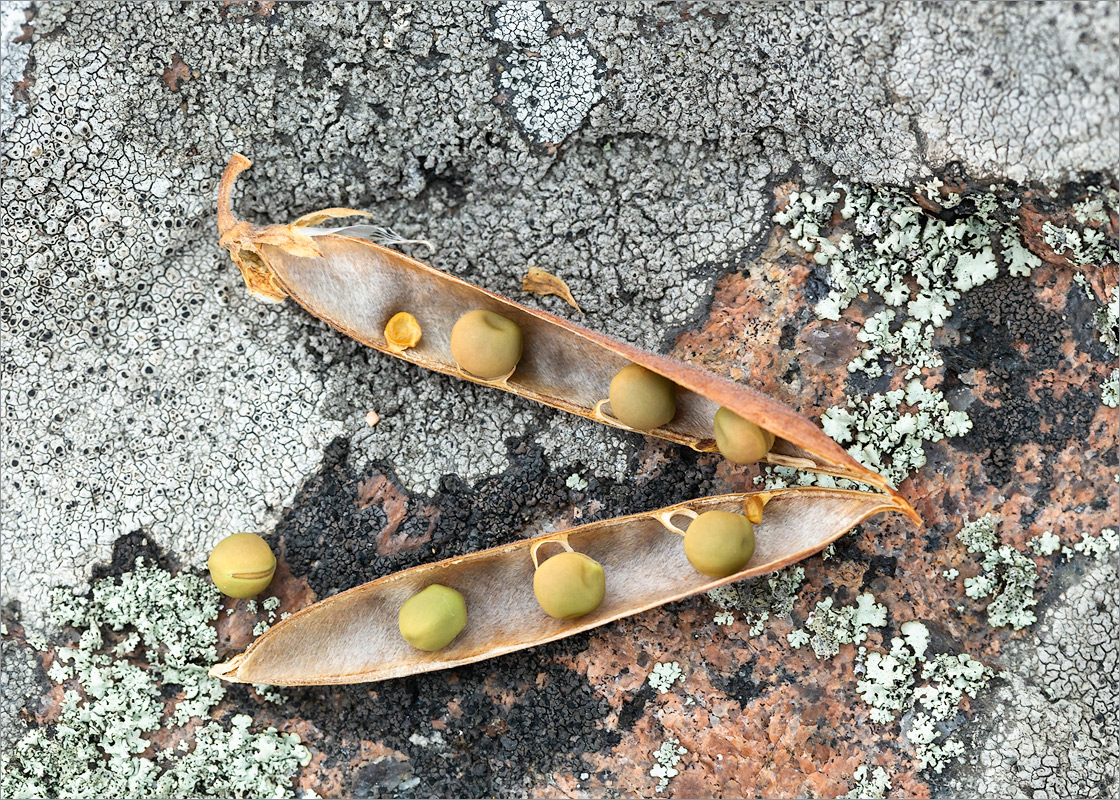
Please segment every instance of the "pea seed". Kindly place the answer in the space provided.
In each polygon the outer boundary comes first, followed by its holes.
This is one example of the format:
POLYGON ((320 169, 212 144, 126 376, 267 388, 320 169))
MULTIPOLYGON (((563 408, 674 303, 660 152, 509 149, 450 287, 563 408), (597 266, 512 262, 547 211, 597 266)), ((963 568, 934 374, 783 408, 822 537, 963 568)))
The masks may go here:
POLYGON ((721 408, 715 413, 714 426, 715 438, 719 450, 729 460, 742 464, 758 462, 767 454, 773 445, 774 434, 743 418, 726 408, 721 408))
POLYGON ((487 310, 477 309, 462 316, 455 324, 451 332, 450 343, 452 355, 460 367, 473 375, 486 380, 495 380, 510 374, 522 356, 522 333, 517 324, 502 315, 487 310))
POLYGON ((702 574, 718 578, 726 577, 740 571, 751 559, 755 546, 753 526, 744 515, 724 511, 714 510, 700 514, 689 525, 684 536, 684 548, 686 556, 694 568, 702 574))
POLYGON ((275 573, 276 559, 269 546, 261 537, 253 533, 236 533, 225 538, 215 546, 208 559, 208 568, 214 584, 224 595, 235 598, 248 598, 258 594, 267 588, 275 573))
POLYGON ((386 325, 384 333, 387 347, 394 352, 402 352, 406 349, 415 346, 420 340, 422 336, 422 330, 414 316, 406 312, 398 312, 392 316, 386 325))
POLYGON ((432 584, 408 599, 401 607, 398 617, 398 624, 402 637, 415 648, 426 651, 440 650, 451 642, 462 630, 466 623, 466 605, 462 594, 454 589, 438 584, 432 584))
POLYGON ((533 583, 534 593, 540 606, 548 615, 558 619, 575 619, 593 611, 601 604, 605 594, 605 578, 602 565, 584 554, 575 552, 564 552, 551 557, 542 563, 535 572, 533 583))
POLYGON ((647 430, 663 426, 672 420, 676 412, 675 386, 672 381, 637 364, 630 364, 615 374, 611 382, 609 392, 611 411, 616 418, 628 426, 640 430, 647 430))

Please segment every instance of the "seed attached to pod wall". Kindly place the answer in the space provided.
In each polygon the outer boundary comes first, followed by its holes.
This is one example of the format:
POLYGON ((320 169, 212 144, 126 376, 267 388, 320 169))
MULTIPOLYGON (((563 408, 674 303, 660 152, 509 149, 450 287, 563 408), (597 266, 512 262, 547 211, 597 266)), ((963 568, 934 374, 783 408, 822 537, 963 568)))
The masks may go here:
POLYGON ((742 570, 753 556, 755 543, 752 523, 744 515, 720 510, 711 510, 698 515, 690 524, 685 533, 684 546, 686 556, 694 568, 702 574, 718 578, 726 577, 742 570))
POLYGON ((388 349, 398 353, 416 345, 422 337, 421 327, 414 316, 406 312, 398 312, 391 317, 385 328, 384 335, 388 349))
POLYGON ((401 635, 412 646, 424 651, 437 651, 449 644, 462 630, 466 623, 466 603, 461 593, 444 585, 432 584, 407 600, 399 610, 398 623, 401 635))
POLYGON ((212 551, 208 560, 208 568, 215 586, 226 596, 242 599, 255 596, 267 588, 275 573, 276 559, 269 546, 261 537, 253 533, 237 533, 224 538, 212 551))
POLYGON ((575 619, 593 611, 600 605, 605 595, 605 577, 603 567, 590 557, 578 552, 563 552, 551 557, 541 564, 534 573, 533 590, 539 604, 548 615, 558 619, 575 619))
POLYGON ((631 364, 616 373, 610 384, 609 395, 611 411, 615 417, 629 427, 641 430, 647 430, 660 427, 670 422, 676 414, 675 386, 672 381, 637 364, 631 364))
POLYGON ((722 455, 730 460, 742 464, 753 463, 763 459, 773 446, 775 438, 774 434, 745 419, 726 408, 721 408, 715 413, 714 428, 716 444, 722 455))
POLYGON ((462 316, 454 325, 450 339, 450 349, 455 360, 461 368, 472 375, 487 380, 496 380, 511 374, 522 356, 522 334, 520 328, 511 320, 492 311, 477 309, 462 316))

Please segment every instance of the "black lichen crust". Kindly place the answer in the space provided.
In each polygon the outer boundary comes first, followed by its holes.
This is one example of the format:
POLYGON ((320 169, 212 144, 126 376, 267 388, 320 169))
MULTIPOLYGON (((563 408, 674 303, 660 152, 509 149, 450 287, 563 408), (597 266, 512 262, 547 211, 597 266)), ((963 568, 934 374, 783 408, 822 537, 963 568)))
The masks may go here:
POLYGON ((419 675, 370 685, 292 689, 288 708, 329 734, 318 746, 329 755, 323 767, 352 770, 350 790, 354 796, 387 797, 525 797, 539 781, 561 769, 577 773, 593 770, 581 756, 608 751, 620 741, 620 734, 600 724, 610 711, 608 703, 591 689, 583 675, 556 663, 556 658, 586 649, 589 633, 518 653, 450 671, 419 675), (354 761, 339 744, 365 739, 377 742, 407 755, 407 763, 352 766, 354 761), (438 719, 447 726, 436 734, 431 723, 438 719))
MULTIPOLYGON (((961 375, 973 369, 985 370, 989 386, 999 387, 999 408, 977 401, 967 407, 973 426, 969 435, 953 443, 966 453, 988 451, 982 461, 993 484, 1001 487, 1013 479, 1016 461, 1022 446, 1033 443, 1051 452, 1060 452, 1068 442, 1088 439, 1092 420, 1100 403, 1095 385, 1082 388, 1067 386, 1059 399, 1052 388, 1039 382, 1040 373, 1056 367, 1061 357, 1060 346, 1068 335, 1068 323, 1057 313, 1041 307, 1030 286, 1020 279, 1004 275, 963 295, 951 324, 957 328, 960 342, 942 350, 946 366, 945 391, 962 385, 961 375)), ((1089 330, 1074 330, 1080 347, 1095 353, 1089 330)), ((1038 489, 1047 491, 1053 484, 1052 464, 1042 463, 1043 485, 1038 489)))

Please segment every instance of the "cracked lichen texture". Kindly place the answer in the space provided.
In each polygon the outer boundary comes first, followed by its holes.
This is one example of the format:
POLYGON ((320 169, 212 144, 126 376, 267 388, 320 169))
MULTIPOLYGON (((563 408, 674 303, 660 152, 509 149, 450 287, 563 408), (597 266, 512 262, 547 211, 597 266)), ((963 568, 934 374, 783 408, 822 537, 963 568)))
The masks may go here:
POLYGON ((758 172, 783 171, 789 163, 827 167, 836 175, 869 182, 904 182, 958 160, 971 174, 1060 181, 1088 168, 1114 169, 1120 148, 1113 133, 1120 103, 1114 69, 1120 50, 1120 16, 1114 4, 1053 2, 1034 4, 977 3, 952 5, 892 3, 785 4, 779 8, 766 3, 704 4, 686 23, 672 4, 628 5, 610 12, 593 5, 557 9, 558 19, 570 14, 612 70, 605 95, 611 99, 592 112, 598 124, 622 123, 647 133, 685 139, 715 139, 755 157, 758 172), (656 46, 635 51, 630 42, 636 31, 656 46))
MULTIPOLYGON (((964 78, 911 64, 905 70, 913 94, 969 95, 1006 78, 983 71, 1022 52, 1022 37, 1045 38, 1031 71, 1052 81, 1043 103, 980 108, 970 120, 1008 160, 976 159, 971 142, 953 139, 936 158, 960 157, 970 168, 1022 169, 1039 180, 1114 163, 1116 146, 1095 110, 1115 108, 1115 93, 1095 78, 1115 60, 1114 9, 1106 4, 904 10, 896 7, 708 7, 694 16, 667 5, 373 4, 89 6, 51 2, 35 7, 32 39, 5 48, 3 146, 5 542, 4 590, 33 620, 43 607, 45 585, 78 581, 118 536, 140 528, 193 564, 226 532, 268 526, 335 435, 351 437, 353 458, 390 460, 408 489, 433 490, 446 472, 472 481, 505 468, 504 436, 535 435, 556 463, 581 461, 593 473, 622 475, 634 437, 548 413, 523 401, 448 380, 361 350, 289 305, 267 308, 248 298, 234 269, 214 246, 213 198, 217 173, 233 150, 244 150, 258 163, 238 198, 241 214, 258 221, 281 221, 319 206, 346 205, 370 209, 382 224, 438 242, 435 265, 514 296, 527 264, 540 265, 567 280, 593 326, 660 351, 705 308, 715 277, 747 259, 766 225, 768 188, 795 165, 880 182, 928 172, 918 114, 900 85, 895 53, 922 53, 924 30, 959 30, 974 43, 952 63, 964 78), (1036 33, 1050 15, 1060 18, 1060 37, 1036 33), (1083 80, 1052 83, 1076 66, 1083 80), (375 429, 363 423, 371 408, 383 419, 375 429), (1000 37, 980 23, 1000 20, 1000 37)), ((537 302, 559 313, 571 313, 553 298, 537 302)))
POLYGON ((1112 556, 1108 562, 1089 567, 1082 581, 1066 590, 1035 630, 1031 640, 1008 643, 1002 660, 1007 667, 1001 686, 983 702, 971 731, 965 766, 948 785, 949 796, 1000 797, 1117 797, 1120 791, 1116 754, 1120 745, 1120 729, 1116 679, 1118 664, 1116 631, 1120 625, 1120 608, 1115 601, 1119 589, 1116 558, 1112 556))

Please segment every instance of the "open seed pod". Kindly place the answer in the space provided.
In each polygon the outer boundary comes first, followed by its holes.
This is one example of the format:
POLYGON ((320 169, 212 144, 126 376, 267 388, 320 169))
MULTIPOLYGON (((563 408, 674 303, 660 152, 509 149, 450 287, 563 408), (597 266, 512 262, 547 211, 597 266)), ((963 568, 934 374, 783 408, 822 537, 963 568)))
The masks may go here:
POLYGON ((335 208, 309 214, 288 225, 257 226, 235 219, 229 200, 236 177, 251 165, 245 157, 235 154, 227 167, 219 189, 218 216, 221 243, 241 270, 251 293, 275 303, 289 296, 319 318, 366 345, 426 368, 503 389, 565 411, 633 431, 604 410, 612 377, 632 363, 670 380, 676 387, 676 411, 669 423, 641 432, 705 451, 716 451, 714 418, 721 406, 775 435, 774 444, 764 458, 765 462, 831 474, 875 486, 891 496, 893 505, 919 523, 918 516, 881 476, 861 465, 806 417, 752 389, 667 356, 650 353, 545 312, 529 308, 362 238, 312 228, 328 219, 364 213, 335 208), (451 352, 451 332, 456 321, 474 310, 490 311, 512 322, 523 335, 523 351, 511 374, 485 380, 461 368, 451 352), (386 324, 399 312, 411 313, 424 335, 406 350, 385 339, 386 324))
POLYGON ((398 572, 317 602, 275 625, 231 661, 212 667, 210 675, 234 682, 286 685, 310 685, 376 681, 471 663, 569 636, 730 582, 775 571, 821 550, 855 525, 878 512, 904 510, 889 495, 814 487, 799 487, 765 492, 713 496, 648 513, 606 520, 398 572), (605 598, 593 611, 574 619, 556 619, 543 614, 533 591, 534 549, 549 541, 561 541, 602 565, 606 580, 605 598), (757 519, 763 503, 766 508, 755 528, 755 551, 746 569, 718 580, 698 573, 689 563, 672 517, 718 510, 746 513, 757 519), (404 642, 398 628, 398 611, 408 599, 431 584, 454 586, 463 596, 470 615, 456 638, 437 652, 421 652, 404 642))

